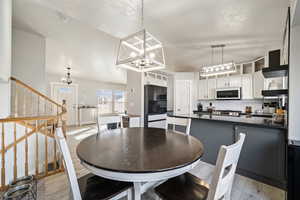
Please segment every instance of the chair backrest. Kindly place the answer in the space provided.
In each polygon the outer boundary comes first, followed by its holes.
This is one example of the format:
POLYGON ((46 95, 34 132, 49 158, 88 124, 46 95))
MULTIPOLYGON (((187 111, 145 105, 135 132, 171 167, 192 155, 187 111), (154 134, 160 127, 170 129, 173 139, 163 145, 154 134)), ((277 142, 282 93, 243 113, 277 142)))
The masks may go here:
POLYGON ((172 126, 173 131, 177 132, 179 132, 175 130, 175 126, 177 125, 181 126, 185 126, 186 128, 186 132, 185 132, 188 136, 190 133, 191 119, 189 118, 183 118, 171 117, 167 117, 166 120, 166 127, 164 128, 168 129, 169 125, 173 125, 172 126))
POLYGON ((98 133, 102 132, 101 131, 101 126, 104 125, 110 124, 117 123, 118 126, 120 123, 120 128, 123 128, 123 120, 121 115, 111 115, 107 116, 103 115, 98 115, 96 121, 97 119, 97 123, 98 133))
POLYGON ((68 178, 70 184, 73 197, 74 200, 82 200, 80 191, 76 174, 74 166, 72 161, 71 156, 66 140, 64 136, 61 128, 57 128, 56 131, 55 135, 55 139, 57 143, 61 153, 62 153, 65 166, 67 172, 68 178))
POLYGON ((220 150, 219 151, 218 157, 213 177, 208 196, 208 200, 218 200, 223 198, 224 196, 224 199, 230 199, 231 192, 234 179, 234 177, 238 162, 240 154, 245 138, 245 134, 241 133, 239 136, 239 140, 234 144, 229 146, 221 146, 220 150))

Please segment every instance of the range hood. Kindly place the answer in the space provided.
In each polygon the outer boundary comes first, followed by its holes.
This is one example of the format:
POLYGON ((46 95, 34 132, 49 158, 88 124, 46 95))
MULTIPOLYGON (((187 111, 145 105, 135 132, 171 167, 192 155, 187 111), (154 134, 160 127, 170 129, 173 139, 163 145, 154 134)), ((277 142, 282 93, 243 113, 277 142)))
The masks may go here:
POLYGON ((279 65, 281 66, 276 66, 265 68, 262 69, 262 72, 265 78, 270 78, 283 77, 288 75, 288 73, 289 65, 279 65))
MULTIPOLYGON (((267 68, 263 68, 262 71, 264 77, 267 78, 278 78, 282 77, 282 80, 283 78, 288 76, 289 66, 290 65, 280 65, 281 51, 279 50, 269 51, 269 67, 267 68)), ((287 96, 288 94, 288 89, 282 88, 283 89, 267 90, 263 90, 262 92, 262 96, 267 97, 272 97, 287 96)))

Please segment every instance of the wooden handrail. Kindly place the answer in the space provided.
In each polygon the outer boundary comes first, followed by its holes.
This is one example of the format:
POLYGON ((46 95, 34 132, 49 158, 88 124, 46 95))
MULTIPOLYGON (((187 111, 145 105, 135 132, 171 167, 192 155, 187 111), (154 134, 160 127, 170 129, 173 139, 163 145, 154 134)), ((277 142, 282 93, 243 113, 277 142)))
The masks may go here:
POLYGON ((19 80, 14 77, 10 77, 10 80, 14 81, 18 84, 21 85, 29 90, 34 93, 40 96, 50 102, 61 108, 62 108, 64 107, 60 104, 54 101, 48 97, 41 93, 35 89, 31 87, 23 82, 19 80))
POLYGON ((25 117, 12 117, 0 119, 0 123, 5 122, 15 122, 26 121, 43 120, 51 120, 56 119, 66 113, 66 111, 62 111, 64 112, 58 114, 58 115, 41 116, 25 117))

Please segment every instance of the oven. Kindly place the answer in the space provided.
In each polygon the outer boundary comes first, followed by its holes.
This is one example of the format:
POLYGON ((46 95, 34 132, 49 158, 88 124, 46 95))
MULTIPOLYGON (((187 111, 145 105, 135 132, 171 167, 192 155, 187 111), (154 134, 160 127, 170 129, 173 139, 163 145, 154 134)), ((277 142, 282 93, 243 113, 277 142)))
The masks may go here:
POLYGON ((237 87, 239 88, 220 88, 216 89, 216 99, 219 100, 240 100, 241 98, 241 88, 237 87))

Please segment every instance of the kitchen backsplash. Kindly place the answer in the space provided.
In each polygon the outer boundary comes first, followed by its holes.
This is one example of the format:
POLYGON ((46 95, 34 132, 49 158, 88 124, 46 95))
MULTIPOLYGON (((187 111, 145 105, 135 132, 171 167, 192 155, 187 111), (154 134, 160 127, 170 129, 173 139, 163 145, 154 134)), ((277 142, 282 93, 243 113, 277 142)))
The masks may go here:
POLYGON ((210 101, 216 110, 235 110, 245 112, 245 107, 247 106, 251 106, 253 112, 257 110, 261 110, 262 108, 263 100, 228 100, 224 101, 211 100, 213 101, 205 100, 200 100, 202 101, 197 101, 199 102, 203 105, 203 109, 206 110, 206 109, 209 105, 210 101))

